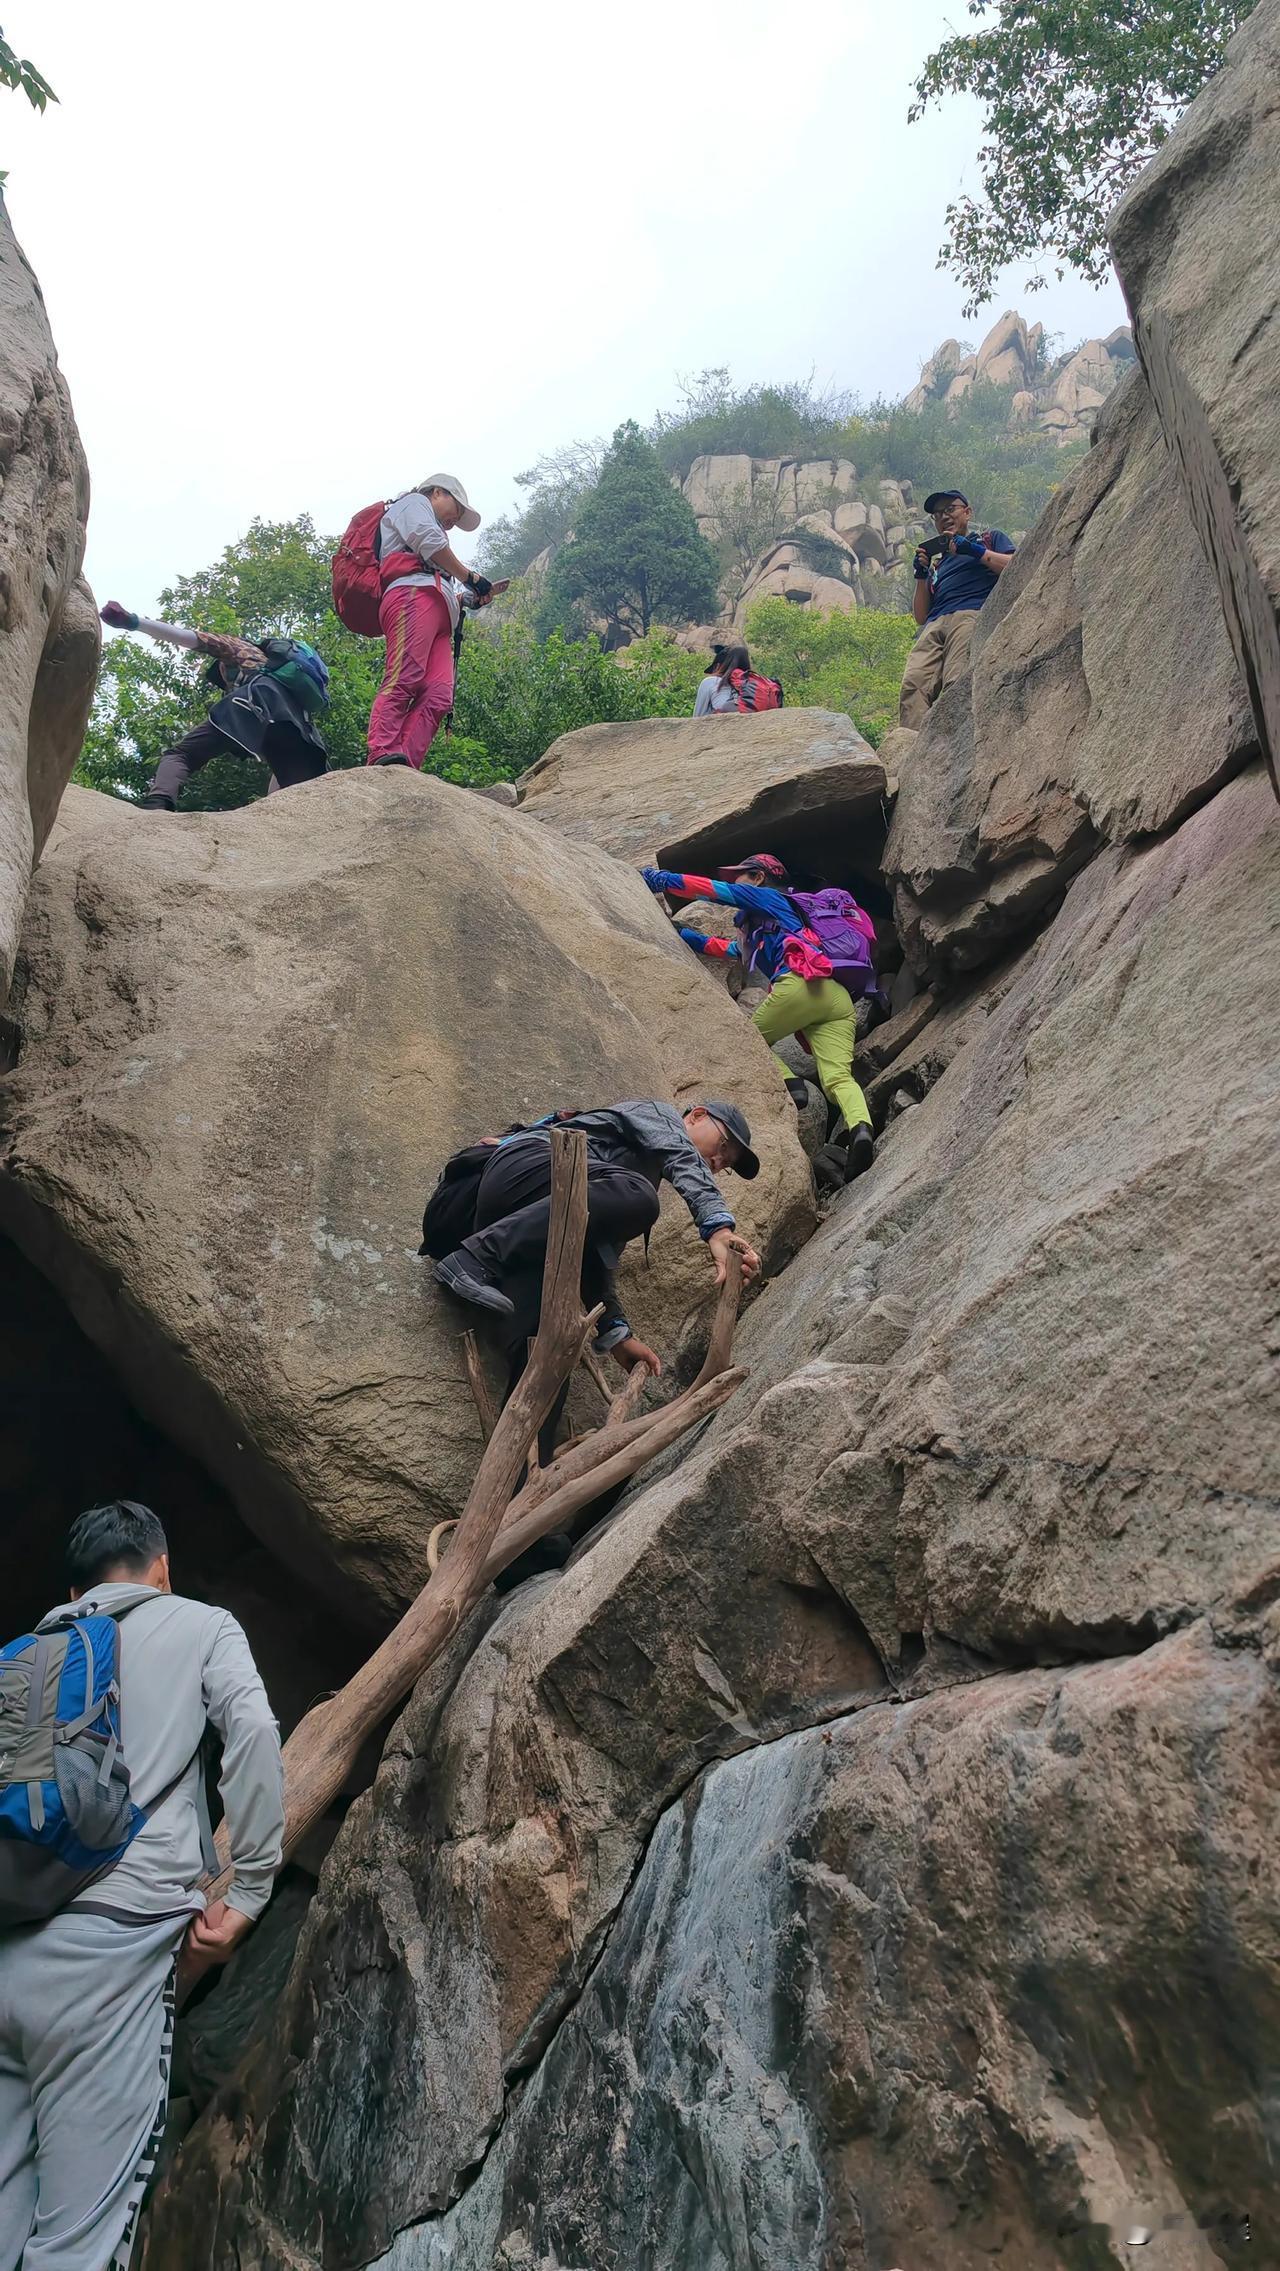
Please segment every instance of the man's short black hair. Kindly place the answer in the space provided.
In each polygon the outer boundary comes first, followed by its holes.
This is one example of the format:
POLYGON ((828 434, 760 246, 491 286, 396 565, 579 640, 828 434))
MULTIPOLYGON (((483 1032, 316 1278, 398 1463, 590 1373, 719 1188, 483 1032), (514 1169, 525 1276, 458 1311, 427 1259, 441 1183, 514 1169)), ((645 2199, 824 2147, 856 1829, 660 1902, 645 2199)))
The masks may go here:
POLYGON ((68 1536, 66 1552, 67 1575, 70 1587, 78 1593, 104 1579, 107 1573, 118 1570, 128 1575, 139 1575, 169 1549, 162 1525, 151 1509, 137 1502, 122 1500, 94 1506, 75 1519, 68 1536))

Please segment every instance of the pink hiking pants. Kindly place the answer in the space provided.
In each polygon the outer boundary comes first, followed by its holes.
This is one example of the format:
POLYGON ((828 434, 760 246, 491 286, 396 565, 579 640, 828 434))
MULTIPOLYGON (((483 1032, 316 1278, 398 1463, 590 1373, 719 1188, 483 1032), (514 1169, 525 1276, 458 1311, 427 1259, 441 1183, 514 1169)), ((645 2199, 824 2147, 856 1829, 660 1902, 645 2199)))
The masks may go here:
POLYGON ((367 745, 369 763, 391 754, 403 755, 415 769, 420 769, 439 726, 452 707, 454 682, 451 626, 447 602, 435 586, 407 585, 391 587, 381 599, 380 620, 386 643, 384 677, 371 711, 367 745))

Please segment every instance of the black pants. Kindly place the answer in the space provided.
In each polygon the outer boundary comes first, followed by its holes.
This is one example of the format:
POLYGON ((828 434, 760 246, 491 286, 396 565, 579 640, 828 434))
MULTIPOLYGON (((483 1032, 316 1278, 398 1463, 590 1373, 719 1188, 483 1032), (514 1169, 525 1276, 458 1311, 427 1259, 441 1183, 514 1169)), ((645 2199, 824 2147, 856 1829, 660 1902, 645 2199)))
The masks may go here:
MULTIPOLYGON (((515 1303, 515 1315, 503 1327, 503 1346, 508 1362, 507 1396, 525 1368, 528 1343, 538 1328, 550 1212, 551 1168, 550 1146, 538 1138, 498 1147, 481 1180, 476 1209, 477 1230, 462 1245, 515 1303)), ((616 1252, 632 1239, 646 1234, 658 1220, 659 1202, 656 1188, 639 1172, 588 1160, 587 1184, 588 1217, 581 1280, 582 1301, 588 1309, 612 1294, 612 1270, 599 1251, 616 1252)), ((543 1458, 548 1458, 568 1389, 567 1382, 539 1437, 543 1458)))
MULTIPOLYGON (((168 796, 176 802, 189 777, 221 753, 242 756, 250 754, 208 721, 191 729, 176 746, 162 754, 147 794, 168 796)), ((271 768, 272 787, 284 788, 319 776, 326 769, 323 753, 310 750, 298 735, 269 727, 264 738, 263 758, 271 768)))

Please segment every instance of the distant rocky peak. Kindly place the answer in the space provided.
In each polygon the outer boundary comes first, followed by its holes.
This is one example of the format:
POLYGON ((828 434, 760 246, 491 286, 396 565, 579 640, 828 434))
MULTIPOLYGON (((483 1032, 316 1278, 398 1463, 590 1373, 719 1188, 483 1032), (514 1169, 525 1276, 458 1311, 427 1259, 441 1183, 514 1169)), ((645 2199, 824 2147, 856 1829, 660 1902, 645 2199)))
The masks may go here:
POLYGON ((1089 435, 1097 413, 1135 357, 1129 326, 1120 325, 1105 338, 1089 338, 1074 349, 1051 360, 1043 324, 1028 325, 1023 315, 1009 309, 998 319, 975 352, 966 352, 958 340, 946 339, 925 363, 917 386, 906 396, 906 408, 917 411, 935 400, 958 404, 980 381, 1011 389, 1010 425, 1034 425, 1055 435, 1061 445, 1089 435))

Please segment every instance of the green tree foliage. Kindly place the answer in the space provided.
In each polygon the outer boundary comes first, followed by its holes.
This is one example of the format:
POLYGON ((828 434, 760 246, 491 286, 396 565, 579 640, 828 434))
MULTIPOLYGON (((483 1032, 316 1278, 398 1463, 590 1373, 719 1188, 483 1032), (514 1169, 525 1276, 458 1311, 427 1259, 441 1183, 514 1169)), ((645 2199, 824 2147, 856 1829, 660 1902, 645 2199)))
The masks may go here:
MULTIPOLYGON (((468 632, 462 648, 456 716, 458 731, 485 752, 486 780, 513 778, 533 764, 560 734, 589 724, 690 713, 705 664, 676 646, 668 634, 657 630, 616 656, 604 653, 597 639, 571 640, 557 629, 540 639, 527 624, 508 624, 492 629, 485 625, 468 632)), ((449 745, 442 744, 431 753, 444 777, 463 778, 451 769, 449 745)))
POLYGON ((528 503, 514 515, 502 516, 490 524, 481 543, 481 556, 485 572, 495 580, 523 574, 543 550, 560 544, 569 531, 576 509, 598 480, 605 452, 603 440, 572 443, 541 457, 534 466, 516 477, 516 487, 528 492, 528 503))
MULTIPOLYGON (((1228 39, 1250 10, 1253 0, 969 0, 969 16, 988 20, 976 31, 950 37, 928 58, 916 85, 911 120, 948 94, 973 94, 982 107, 984 139, 977 155, 984 185, 981 200, 964 194, 948 207, 939 264, 952 270, 968 292, 967 314, 991 298, 1000 272, 1016 259, 1050 263, 1060 281, 1069 267, 1094 284, 1109 274, 1104 218, 1166 136, 1184 108, 1218 67, 1228 39)), ((1027 278, 1027 290, 1044 288, 1038 270, 1027 278)))
MULTIPOLYGON (((541 641, 527 621, 494 622, 483 616, 471 622, 461 650, 454 734, 437 736, 428 769, 462 785, 481 786, 516 776, 536 760, 559 734, 589 723, 690 712, 703 665, 658 631, 617 659, 602 652, 598 640, 571 641, 558 632, 541 641)), ((284 524, 258 522, 209 569, 176 579, 158 603, 163 619, 221 632, 302 635, 318 648, 330 668, 331 706, 320 722, 335 767, 363 764, 368 714, 381 677, 383 645, 347 633, 330 605, 329 563, 335 545, 305 517, 284 524)), ((118 637, 108 642, 89 730, 75 778, 83 785, 132 799, 143 794, 161 752, 206 715, 215 695, 204 683, 202 660, 142 638, 118 637)), ((248 757, 215 758, 183 793, 183 809, 227 809, 266 794, 266 769, 248 757)))
POLYGON ((576 516, 572 535, 557 554, 549 572, 542 611, 544 623, 564 627, 579 620, 578 609, 603 616, 645 637, 656 624, 710 619, 717 610, 717 557, 700 531, 690 507, 662 467, 654 447, 633 421, 617 429, 595 486, 576 516))
POLYGON ((33 107, 42 112, 51 101, 56 103, 58 99, 52 88, 31 60, 17 56, 0 28, 0 83, 12 90, 24 93, 33 107))
POLYGON ((841 455, 840 433, 852 407, 848 395, 832 390, 816 391, 811 379, 734 389, 726 368, 709 369, 681 386, 682 406, 673 413, 659 413, 649 433, 664 469, 683 480, 698 456, 723 454, 812 460, 841 455))
POLYGON ((935 401, 913 411, 903 404, 875 403, 856 413, 843 430, 843 453, 857 465, 861 486, 872 495, 880 478, 912 482, 917 511, 933 487, 958 487, 970 498, 981 525, 1028 531, 1087 445, 1083 440, 1060 447, 1052 435, 1032 426, 1013 427, 1008 423, 1013 389, 977 383, 956 405, 935 401))
POLYGON ((783 681, 787 703, 847 712, 874 748, 896 719, 902 673, 916 630, 910 617, 867 608, 824 615, 795 607, 782 598, 771 597, 758 602, 747 614, 745 631, 753 666, 783 681))

